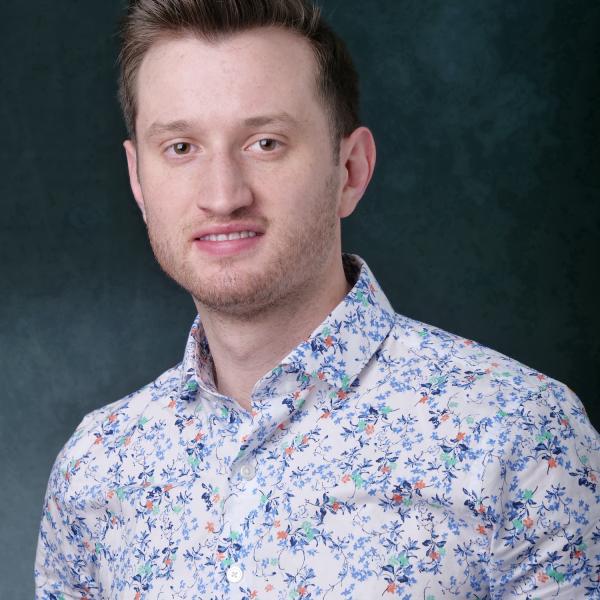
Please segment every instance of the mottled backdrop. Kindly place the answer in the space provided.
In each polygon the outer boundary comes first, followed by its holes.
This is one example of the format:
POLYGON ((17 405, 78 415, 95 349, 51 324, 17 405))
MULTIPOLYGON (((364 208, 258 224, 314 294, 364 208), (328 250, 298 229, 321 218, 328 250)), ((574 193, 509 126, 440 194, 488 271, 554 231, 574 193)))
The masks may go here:
MULTIPOLYGON (((363 79, 364 121, 374 130, 380 152, 375 178, 357 213, 345 223, 344 247, 366 258, 398 311, 484 343, 570 385, 580 396, 597 428, 600 424, 598 392, 600 381, 600 172, 598 142, 600 130, 600 3, 593 0, 369 0, 331 0, 323 3, 325 13, 348 41, 363 79)), ((124 134, 115 97, 116 24, 121 8, 120 1, 3 0, 0 28, 0 198, 2 315, 0 321, 1 397, 0 598, 22 599, 33 596, 32 566, 45 484, 55 455, 86 412, 133 391, 179 360, 195 309, 189 297, 163 276, 153 261, 140 217, 129 193, 121 144, 124 134)))

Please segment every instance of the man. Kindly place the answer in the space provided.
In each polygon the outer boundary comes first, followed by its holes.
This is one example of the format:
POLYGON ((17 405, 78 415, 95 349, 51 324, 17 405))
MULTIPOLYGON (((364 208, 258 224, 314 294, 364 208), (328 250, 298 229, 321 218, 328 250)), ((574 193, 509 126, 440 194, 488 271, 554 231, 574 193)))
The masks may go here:
POLYGON ((597 478, 600 441, 577 398, 567 387, 478 344, 395 314, 364 261, 341 253, 340 219, 352 213, 372 176, 376 150, 370 130, 358 125, 356 77, 347 53, 311 5, 301 0, 140 0, 132 3, 123 30, 121 98, 131 138, 125 144, 132 191, 146 223, 152 248, 163 270, 192 294, 199 315, 192 327, 182 362, 134 394, 87 415, 58 457, 49 482, 36 559, 37 598, 360 599, 387 597, 435 600, 442 598, 600 598, 600 537, 597 478))

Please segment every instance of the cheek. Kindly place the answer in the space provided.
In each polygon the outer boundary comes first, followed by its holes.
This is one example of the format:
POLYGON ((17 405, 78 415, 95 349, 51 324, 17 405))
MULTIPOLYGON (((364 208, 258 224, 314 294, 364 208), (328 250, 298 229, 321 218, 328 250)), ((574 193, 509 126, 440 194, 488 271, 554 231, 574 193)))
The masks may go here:
POLYGON ((270 177, 261 178, 260 184, 261 196, 271 204, 278 213, 279 218, 285 220, 291 220, 324 208, 325 196, 330 194, 331 169, 326 169, 315 161, 307 161, 293 168, 274 172, 270 177))
POLYGON ((141 185, 148 219, 158 226, 165 227, 172 225, 176 226, 181 220, 188 207, 193 204, 195 187, 188 177, 174 177, 170 174, 165 174, 148 169, 148 175, 142 176, 141 185))

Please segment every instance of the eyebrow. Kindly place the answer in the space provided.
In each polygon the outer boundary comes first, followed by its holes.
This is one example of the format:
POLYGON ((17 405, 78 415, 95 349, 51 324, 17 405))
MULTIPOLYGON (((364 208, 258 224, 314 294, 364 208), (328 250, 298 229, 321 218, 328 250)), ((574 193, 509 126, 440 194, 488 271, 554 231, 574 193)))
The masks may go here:
MULTIPOLYGON (((297 126, 299 121, 285 111, 279 113, 253 116, 243 120, 242 125, 246 127, 260 127, 270 125, 282 124, 292 126, 297 126)), ((153 138, 167 133, 170 134, 174 133, 179 134, 187 133, 192 127, 192 122, 185 120, 176 120, 164 123, 157 121, 151 124, 146 133, 146 137, 153 138)))
POLYGON ((177 120, 164 123, 156 121, 149 127, 146 133, 146 137, 151 138, 167 133, 184 133, 189 130, 191 126, 190 122, 183 120, 177 120))
POLYGON ((246 126, 251 127, 261 126, 280 123, 294 126, 298 126, 298 121, 287 112, 281 112, 276 114, 266 115, 261 115, 245 119, 242 123, 246 126))

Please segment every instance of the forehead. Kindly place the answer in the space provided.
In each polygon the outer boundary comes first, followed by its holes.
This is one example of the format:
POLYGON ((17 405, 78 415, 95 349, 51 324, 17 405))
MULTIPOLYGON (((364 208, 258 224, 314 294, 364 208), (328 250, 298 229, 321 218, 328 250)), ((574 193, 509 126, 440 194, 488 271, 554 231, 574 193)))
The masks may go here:
POLYGON ((317 96, 317 62, 308 41, 296 34, 279 28, 260 28, 222 37, 215 41, 207 41, 192 35, 161 38, 150 47, 141 64, 136 81, 137 111, 137 125, 140 132, 154 121, 195 119, 210 123, 225 123, 235 118, 247 118, 257 114, 290 114, 297 122, 325 118, 325 112, 317 96))

